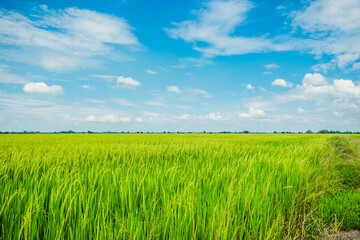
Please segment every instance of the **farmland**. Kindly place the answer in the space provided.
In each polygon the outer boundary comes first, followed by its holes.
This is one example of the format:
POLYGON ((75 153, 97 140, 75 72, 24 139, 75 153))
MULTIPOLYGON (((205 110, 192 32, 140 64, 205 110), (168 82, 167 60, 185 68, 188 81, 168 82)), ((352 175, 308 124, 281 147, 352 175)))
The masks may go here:
POLYGON ((347 230, 360 228, 354 221, 360 217, 359 194, 356 190, 360 186, 359 171, 359 135, 343 136, 326 134, 167 134, 21 134, 15 135, 0 135, 0 239, 205 239, 260 239, 313 238, 332 231, 337 228, 347 230))

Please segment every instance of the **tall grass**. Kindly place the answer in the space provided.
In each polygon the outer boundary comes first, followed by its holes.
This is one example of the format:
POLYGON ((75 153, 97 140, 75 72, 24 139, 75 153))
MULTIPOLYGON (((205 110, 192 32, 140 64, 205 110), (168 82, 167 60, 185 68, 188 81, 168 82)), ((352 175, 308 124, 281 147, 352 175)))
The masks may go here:
POLYGON ((311 231, 307 218, 311 212, 309 208, 315 199, 329 189, 331 147, 328 142, 331 135, 225 135, 220 134, 134 135, 130 134, 120 135, 0 135, 0 239, 165 239, 281 239, 287 237, 305 237, 311 231))

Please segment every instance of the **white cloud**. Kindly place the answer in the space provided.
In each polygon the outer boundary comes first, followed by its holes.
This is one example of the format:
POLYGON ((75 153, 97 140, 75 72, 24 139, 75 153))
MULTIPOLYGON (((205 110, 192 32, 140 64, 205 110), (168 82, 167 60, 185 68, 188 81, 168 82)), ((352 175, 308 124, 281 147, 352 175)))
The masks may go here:
MULTIPOLYGON (((199 101, 203 98, 212 98, 213 96, 213 95, 202 89, 192 88, 186 88, 182 90, 178 89, 181 91, 179 92, 181 95, 181 100, 188 101, 199 101)), ((175 88, 171 90, 176 90, 175 88)))
POLYGON ((343 68, 360 58, 360 23, 360 2, 357 0, 340 1, 336 0, 316 0, 311 2, 309 6, 302 11, 299 11, 295 13, 292 25, 296 28, 302 29, 305 34, 309 35, 310 39, 302 40, 298 40, 298 50, 305 49, 314 54, 319 55, 325 54, 334 55, 335 57, 330 63, 329 65, 322 65, 316 66, 324 69, 325 73, 329 68, 333 68, 333 64, 337 64, 338 68, 343 68))
POLYGON ((317 73, 312 74, 310 73, 306 73, 303 79, 303 84, 305 85, 314 86, 318 86, 327 85, 328 83, 324 77, 321 74, 317 73))
MULTIPOLYGON (((55 131, 71 130, 82 131, 92 130, 93 131, 119 131, 118 126, 106 124, 112 120, 111 114, 117 117, 119 122, 125 122, 129 119, 131 120, 132 114, 128 112, 117 111, 109 108, 104 104, 99 105, 87 100, 83 102, 74 101, 68 101, 63 98, 46 98, 46 100, 41 96, 25 94, 5 94, 0 94, 0 104, 2 109, 0 112, 0 125, 1 131, 11 130, 20 131, 24 130, 55 131), (87 122, 85 119, 93 114, 95 117, 89 117, 87 122)), ((125 125, 130 126, 131 124, 125 125)))
POLYGON ((140 82, 133 79, 130 77, 126 77, 120 76, 118 77, 117 78, 117 84, 113 87, 116 88, 135 88, 139 86, 141 86, 141 84, 140 82))
POLYGON ((179 94, 180 92, 181 94, 181 90, 176 86, 168 86, 167 89, 168 92, 174 92, 179 94))
POLYGON ((352 80, 335 79, 330 83, 325 77, 318 73, 313 74, 309 73, 304 76, 301 85, 297 85, 296 88, 282 96, 278 96, 277 98, 279 101, 286 102, 301 100, 315 100, 320 103, 326 99, 336 98, 340 100, 344 100, 346 105, 348 106, 352 104, 358 105, 360 102, 351 102, 352 100, 356 101, 360 101, 360 84, 356 85, 352 80))
POLYGON ((247 83, 246 88, 250 90, 254 90, 256 88, 250 84, 248 84, 247 83))
POLYGON ((155 101, 148 101, 146 102, 145 103, 145 104, 153 106, 166 107, 167 107, 169 106, 161 102, 155 101))
POLYGON ((275 79, 272 83, 273 86, 289 87, 291 87, 294 85, 290 82, 288 82, 283 79, 275 79))
POLYGON ((143 117, 137 117, 136 116, 135 121, 139 123, 143 123, 144 121, 143 117))
POLYGON ((127 106, 134 106, 135 104, 131 102, 126 99, 120 98, 114 98, 113 101, 118 104, 120 105, 127 106))
POLYGON ((254 107, 249 107, 248 112, 246 113, 240 113, 239 116, 241 118, 250 118, 265 117, 266 115, 265 111, 263 109, 254 107))
POLYGON ((279 68, 280 66, 276 64, 267 64, 263 67, 269 70, 271 70, 279 68))
POLYGON ((360 14, 360 2, 356 0, 339 1, 337 0, 317 0, 312 2, 304 11, 300 12, 295 16, 294 20, 294 24, 304 29, 312 32, 315 31, 330 31, 353 32, 359 30, 360 14))
POLYGON ((236 0, 222 1, 212 0, 207 3, 205 8, 198 11, 196 11, 197 19, 185 21, 178 23, 173 23, 176 28, 169 29, 165 29, 171 37, 176 39, 180 38, 188 42, 194 43, 193 48, 198 51, 202 52, 206 56, 244 54, 252 52, 263 52, 272 49, 278 49, 282 46, 276 46, 269 40, 264 37, 251 37, 233 36, 232 34, 237 26, 238 26, 244 22, 247 12, 254 6, 249 0, 236 0), (201 47, 197 46, 196 42, 205 42, 210 45, 206 47, 201 47))
POLYGON ((102 104, 105 102, 103 100, 95 99, 83 99, 87 102, 98 104, 102 104))
POLYGON ((221 113, 217 112, 213 112, 209 114, 209 119, 212 120, 221 120, 222 118, 222 117, 221 113))
POLYGON ((189 120, 190 119, 190 115, 188 114, 184 114, 178 117, 177 118, 181 120, 189 120))
POLYGON ((0 64, 0 83, 4 83, 19 84, 24 84, 29 81, 27 81, 21 76, 14 74, 8 72, 7 66, 1 66, 0 64))
POLYGON ((80 86, 82 88, 91 90, 95 90, 97 88, 84 84, 80 86))
POLYGON ((96 63, 94 57, 107 54, 114 48, 109 44, 128 45, 138 45, 137 39, 133 34, 129 25, 125 20, 114 16, 84 9, 70 8, 63 10, 49 10, 44 6, 40 9, 36 9, 34 14, 27 16, 19 12, 4 10, 0 10, 0 43, 15 47, 7 54, 2 54, 6 59, 39 65, 48 70, 60 72, 74 69, 87 67, 96 63))
POLYGON ((219 112, 212 112, 208 114, 204 114, 195 116, 195 118, 199 119, 200 120, 210 120, 215 121, 224 120, 228 120, 231 118, 228 116, 226 116, 219 112))
POLYGON ((55 85, 49 86, 43 82, 31 82, 24 85, 23 90, 28 93, 48 94, 53 95, 60 95, 64 94, 62 87, 59 85, 55 85))
MULTIPOLYGON (((165 30, 171 37, 176 39, 180 38, 192 44, 194 49, 202 53, 204 57, 212 57, 220 55, 237 55, 257 52, 284 51, 292 50, 310 53, 315 55, 319 58, 323 55, 334 56, 329 65, 325 63, 314 66, 315 71, 323 70, 324 72, 337 66, 342 69, 350 66, 360 58, 360 17, 360 2, 357 0, 340 1, 336 0, 317 0, 313 1, 302 10, 291 12, 293 30, 289 34, 279 35, 272 37, 267 37, 265 32, 263 36, 245 37, 234 33, 236 28, 244 24, 248 13, 254 6, 249 0, 211 0, 205 4, 204 8, 193 12, 196 16, 194 20, 189 20, 172 24, 176 27, 165 30)), ((263 67, 270 69, 274 69, 278 67, 276 64, 268 64, 263 67)), ((272 73, 268 71, 263 74, 269 74, 272 73)))
POLYGON ((330 70, 335 69, 337 65, 335 60, 330 61, 332 62, 326 63, 322 63, 316 64, 310 68, 316 72, 323 72, 325 73, 329 71, 330 70))
MULTIPOLYGON (((157 113, 121 112, 107 107, 107 101, 88 101, 88 106, 78 102, 69 102, 62 98, 48 98, 45 102, 42 97, 25 94, 14 94, 0 93, 0 104, 2 108, 0 115, 0 127, 3 132, 12 129, 16 131, 29 130, 52 131, 72 130, 81 131, 162 131, 166 130, 175 131, 197 131, 202 130, 215 131, 247 129, 251 131, 266 131, 271 132, 275 130, 303 131, 309 129, 315 130, 324 128, 336 130, 358 130, 360 109, 360 99, 352 96, 346 97, 337 97, 333 94, 319 94, 311 93, 305 94, 304 87, 288 89, 287 93, 273 94, 267 96, 245 99, 241 102, 227 103, 227 109, 222 105, 217 106, 211 105, 204 106, 203 111, 208 111, 208 114, 197 114, 192 111, 186 114, 182 114, 182 110, 174 109, 176 114, 167 113, 163 114, 157 113), (233 109, 244 106, 244 112, 226 112, 229 108, 233 109), (110 124, 108 123, 130 120, 134 121, 124 124, 110 124), (306 110, 303 114, 298 113, 298 106, 306 110), (304 98, 290 98, 296 94, 303 95, 304 98), (282 101, 278 96, 284 96, 287 101, 282 101), (334 117, 337 112, 342 117, 334 117), (97 106, 93 102, 102 104, 97 106), (307 129, 303 129, 305 123, 307 129), (218 110, 226 111, 220 113, 218 110)), ((329 79, 327 84, 332 86, 334 81, 329 79)))
POLYGON ((260 86, 260 90, 265 92, 267 90, 265 88, 261 87, 260 86))
POLYGON ((333 81, 333 86, 336 98, 337 97, 343 97, 345 98, 351 96, 351 97, 360 99, 360 85, 355 85, 352 80, 337 79, 333 81))
MULTIPOLYGON (((181 69, 188 67, 198 67, 200 68, 206 65, 214 65, 214 62, 209 59, 204 57, 199 58, 195 58, 190 57, 186 58, 181 58, 179 59, 179 63, 176 65, 169 66, 170 68, 181 69)), ((187 75, 189 75, 188 73, 187 75)))
MULTIPOLYGON (((63 54, 65 53, 46 53, 46 56, 45 54, 39 58, 36 62, 32 63, 30 59, 24 61, 29 61, 26 63, 33 64, 39 64, 45 69, 49 71, 56 72, 61 72, 74 70, 78 69, 82 69, 91 66, 96 66, 96 64, 100 64, 100 63, 93 59, 86 57, 66 55, 63 54)), ((36 54, 34 57, 37 58, 36 54)))
POLYGON ((106 81, 111 82, 115 79, 117 79, 117 76, 113 75, 91 75, 91 77, 98 78, 99 78, 106 81))
POLYGON ((299 107, 300 108, 297 108, 299 114, 303 113, 305 110, 304 109, 299 107))
POLYGON ((98 116, 90 115, 85 118, 85 122, 107 122, 114 123, 125 122, 129 122, 132 120, 128 117, 119 117, 112 113, 110 114, 106 114, 102 116, 98 116))
POLYGON ((204 98, 212 98, 213 96, 214 95, 210 94, 206 91, 202 89, 190 88, 188 88, 184 90, 187 95, 191 98, 192 97, 200 96, 204 98))
POLYGON ((170 120, 169 117, 164 114, 155 113, 151 112, 143 112, 142 115, 135 118, 135 121, 139 123, 153 124, 157 124, 164 123, 164 122, 168 124, 170 120))
POLYGON ((184 65, 190 64, 191 66, 198 67, 202 67, 206 65, 214 65, 214 62, 206 58, 184 58, 180 59, 181 64, 184 65))
POLYGON ((148 69, 145 71, 149 74, 157 74, 157 72, 155 71, 153 71, 149 69, 148 69))
POLYGON ((353 64, 352 67, 353 70, 357 70, 360 69, 360 62, 357 62, 353 64))

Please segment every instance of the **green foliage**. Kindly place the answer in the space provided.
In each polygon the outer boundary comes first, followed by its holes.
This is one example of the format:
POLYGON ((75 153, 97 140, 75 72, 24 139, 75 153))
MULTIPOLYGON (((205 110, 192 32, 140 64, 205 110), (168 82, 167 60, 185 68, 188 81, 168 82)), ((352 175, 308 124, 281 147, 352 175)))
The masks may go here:
POLYGON ((322 197, 319 203, 321 207, 322 205, 321 217, 324 221, 328 223, 333 223, 335 220, 341 223, 340 228, 343 230, 353 230, 355 229, 360 230, 360 194, 357 190, 353 190, 349 192, 338 192, 333 195, 327 195, 322 197))
MULTIPOLYGON (((332 189, 333 168, 329 159, 332 152, 329 142, 331 135, 223 134, 82 134, 23 135, 0 135, 0 239, 113 239, 253 239, 306 238, 313 231, 315 220, 311 222, 309 215, 320 196, 332 189)), ((332 213, 323 213, 330 218, 332 213)))
POLYGON ((319 218, 325 226, 338 225, 340 230, 349 230, 356 229, 360 230, 360 194, 359 190, 360 186, 360 141, 356 135, 355 137, 351 139, 343 137, 336 137, 331 141, 334 148, 334 169, 332 173, 334 177, 338 180, 333 182, 335 185, 334 189, 328 194, 321 197, 319 201, 319 218))

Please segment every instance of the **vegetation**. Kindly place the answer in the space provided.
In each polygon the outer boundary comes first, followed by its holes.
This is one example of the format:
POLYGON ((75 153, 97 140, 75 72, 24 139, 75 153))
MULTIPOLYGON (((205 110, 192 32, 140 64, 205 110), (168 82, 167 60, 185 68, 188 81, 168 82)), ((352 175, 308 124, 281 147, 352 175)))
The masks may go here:
POLYGON ((333 182, 335 185, 332 191, 328 194, 321 197, 319 202, 320 210, 320 218, 323 222, 324 226, 334 226, 339 225, 340 230, 350 230, 355 229, 360 230, 360 149, 360 138, 355 138, 349 139, 342 137, 335 137, 332 142, 335 151, 334 162, 334 171, 332 171, 333 177, 339 180, 333 182))
POLYGON ((352 180, 356 172, 358 148, 359 135, 349 135, 345 138, 329 134, 144 134, 12 134, 0 136, 0 239, 149 239, 244 239, 317 238, 325 226, 335 224, 346 229, 358 228, 358 225, 347 224, 359 218, 359 204, 358 180, 352 180), (352 215, 346 215, 347 211, 351 211, 352 215))

